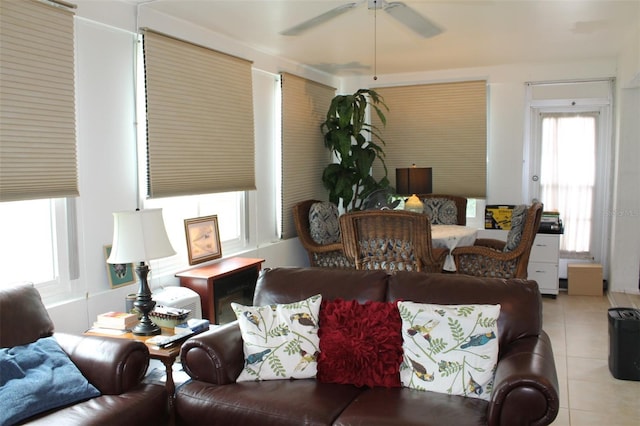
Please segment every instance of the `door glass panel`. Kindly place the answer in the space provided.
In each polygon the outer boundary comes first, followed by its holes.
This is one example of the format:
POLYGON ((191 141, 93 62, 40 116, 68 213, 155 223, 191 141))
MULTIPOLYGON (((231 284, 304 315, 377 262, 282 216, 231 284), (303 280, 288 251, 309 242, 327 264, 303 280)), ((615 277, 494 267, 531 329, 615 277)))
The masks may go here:
POLYGON ((560 240, 562 257, 589 257, 592 231, 594 189, 596 180, 596 114, 543 114, 541 134, 542 141, 540 179, 540 198, 544 205, 545 210, 556 210, 560 212, 566 230, 560 240))

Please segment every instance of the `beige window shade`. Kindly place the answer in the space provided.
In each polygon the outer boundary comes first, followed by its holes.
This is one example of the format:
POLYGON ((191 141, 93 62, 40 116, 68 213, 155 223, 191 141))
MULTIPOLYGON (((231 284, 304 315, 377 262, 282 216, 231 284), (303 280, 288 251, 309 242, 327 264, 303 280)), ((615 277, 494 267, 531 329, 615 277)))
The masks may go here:
POLYGON ((74 13, 68 9, 35 1, 1 0, 0 8, 0 201, 78 196, 76 135, 75 129, 74 28, 74 13))
POLYGON ((147 105, 148 193, 151 198, 172 196, 248 190, 255 190, 253 108, 251 62, 147 30, 144 34, 144 50, 147 105))
MULTIPOLYGON (((487 102, 485 81, 469 81, 448 83, 394 87, 383 87, 374 89, 383 97, 389 109, 385 114, 387 121, 386 127, 382 127, 374 113, 372 118, 373 124, 379 127, 385 141, 385 159, 388 169, 391 185, 395 187, 395 169, 409 167, 415 163, 417 167, 433 167, 433 192, 480 198, 486 196, 486 174, 487 102)), ((376 162, 373 173, 377 180, 383 175, 383 168, 376 162)))
POLYGON ((324 146, 324 142, 320 127, 325 120, 327 111, 335 94, 335 89, 291 74, 283 73, 281 77, 282 95, 282 238, 286 239, 296 236, 292 213, 292 206, 298 202, 309 199, 328 200, 328 192, 324 187, 322 181, 322 174, 324 169, 331 161, 330 151, 324 146))

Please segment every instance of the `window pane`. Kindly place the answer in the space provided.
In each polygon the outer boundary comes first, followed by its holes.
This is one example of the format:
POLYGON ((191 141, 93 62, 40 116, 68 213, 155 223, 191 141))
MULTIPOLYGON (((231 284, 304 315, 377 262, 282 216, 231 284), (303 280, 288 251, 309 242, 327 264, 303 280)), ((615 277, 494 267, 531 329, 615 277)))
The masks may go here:
POLYGON ((544 204, 545 210, 556 210, 560 212, 564 222, 565 230, 560 239, 562 253, 589 253, 591 242, 592 217, 596 162, 596 121, 595 116, 574 115, 556 116, 552 115, 542 118, 542 141, 540 182, 541 200, 544 204))
POLYGON ((172 275, 177 271, 189 267, 188 262, 184 224, 185 219, 194 218, 212 215, 217 215, 223 256, 228 256, 244 248, 244 192, 230 192, 223 193, 152 199, 145 200, 144 208, 162 208, 165 225, 169 238, 177 254, 170 258, 161 259, 151 262, 151 268, 156 276, 172 275))
POLYGON ((0 203, 0 236, 0 256, 2 263, 0 270, 0 283, 4 284, 27 281, 35 284, 54 280, 56 276, 56 260, 54 222, 54 213, 53 201, 48 199, 35 200, 0 203))

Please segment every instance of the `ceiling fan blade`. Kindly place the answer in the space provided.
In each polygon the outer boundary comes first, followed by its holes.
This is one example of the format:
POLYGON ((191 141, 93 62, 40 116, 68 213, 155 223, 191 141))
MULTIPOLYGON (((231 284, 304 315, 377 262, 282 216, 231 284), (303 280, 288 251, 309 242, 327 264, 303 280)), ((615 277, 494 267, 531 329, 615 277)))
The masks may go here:
POLYGON ((390 2, 384 8, 385 12, 424 38, 432 37, 441 33, 442 31, 438 26, 405 4, 400 2, 390 2))
POLYGON ((301 23, 279 33, 282 35, 289 36, 298 35, 333 18, 342 14, 357 6, 357 3, 353 2, 335 8, 301 23))

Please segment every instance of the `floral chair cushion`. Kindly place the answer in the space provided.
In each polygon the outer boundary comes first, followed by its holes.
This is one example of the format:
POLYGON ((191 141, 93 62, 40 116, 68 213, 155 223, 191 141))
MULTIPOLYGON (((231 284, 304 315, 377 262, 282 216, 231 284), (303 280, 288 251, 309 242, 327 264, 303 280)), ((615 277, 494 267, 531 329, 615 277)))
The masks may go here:
POLYGON ((429 216, 432 224, 437 225, 458 225, 457 214, 457 207, 454 201, 446 198, 423 198, 424 209, 424 213, 429 216))
POLYGON ((324 245, 339 242, 341 238, 340 233, 339 218, 339 214, 337 206, 330 202, 319 202, 314 204, 310 207, 309 214, 310 233, 313 240, 318 244, 324 245))
POLYGON ((527 205, 518 205, 514 207, 512 212, 511 223, 511 228, 507 236, 507 240, 505 245, 503 249, 504 252, 509 252, 514 250, 520 243, 524 226, 526 221, 527 211, 527 205))
POLYGON ((359 241, 361 262, 364 269, 371 270, 385 270, 390 272, 403 271, 416 271, 418 266, 415 254, 415 250, 412 242, 400 239, 386 238, 372 238, 359 241))

